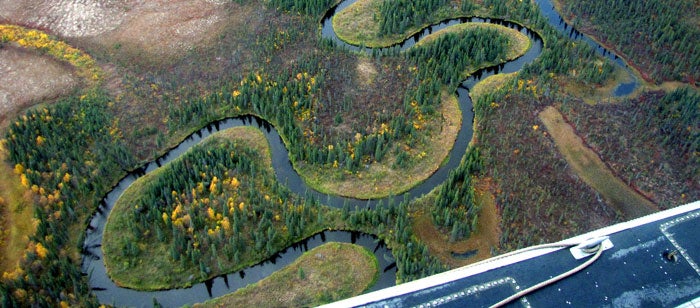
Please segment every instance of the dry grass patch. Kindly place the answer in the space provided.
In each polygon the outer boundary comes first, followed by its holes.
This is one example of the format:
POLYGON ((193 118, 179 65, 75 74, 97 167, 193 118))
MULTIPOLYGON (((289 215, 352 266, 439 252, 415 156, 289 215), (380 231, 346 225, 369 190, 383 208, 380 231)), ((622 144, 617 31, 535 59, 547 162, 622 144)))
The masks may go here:
POLYGON ((494 185, 492 179, 475 179, 475 203, 480 209, 478 216, 478 225, 476 230, 470 234, 469 238, 457 241, 450 241, 448 232, 444 232, 436 227, 429 214, 422 211, 416 215, 413 227, 416 234, 428 247, 430 253, 450 268, 456 268, 477 262, 492 257, 492 251, 499 249, 500 234, 500 215, 496 206, 495 197, 492 191, 494 185), (472 256, 466 258, 454 255, 455 254, 474 252, 472 256))
POLYGON ((33 210, 32 201, 28 191, 23 188, 19 181, 19 176, 13 173, 13 168, 5 163, 7 154, 5 147, 4 142, 0 142, 0 273, 5 272, 10 272, 16 268, 29 242, 29 236, 35 232, 35 227, 33 223, 33 210))
POLYGON ((655 212, 659 209, 652 203, 629 187, 612 173, 596 153, 584 144, 583 140, 578 136, 571 126, 564 119, 560 112, 550 105, 544 109, 539 115, 540 120, 544 123, 562 155, 572 168, 575 173, 581 177, 584 182, 600 193, 605 200, 628 219, 639 217, 655 212))
POLYGON ((359 81, 363 84, 367 86, 372 86, 372 85, 377 77, 378 71, 375 64, 368 58, 364 57, 358 58, 358 63, 356 69, 356 73, 359 81))
POLYGON ((519 72, 513 72, 515 73, 501 74, 496 74, 488 77, 479 82, 471 89, 470 94, 471 98, 474 103, 478 101, 481 96, 487 93, 495 91, 501 88, 508 82, 514 78, 519 72))
POLYGON ((380 38, 378 36, 380 24, 378 20, 375 20, 374 16, 380 14, 380 9, 381 1, 373 0, 359 0, 341 11, 336 13, 332 20, 333 27, 338 37, 344 41, 354 45, 359 45, 363 44, 369 47, 381 47, 390 44, 392 40, 388 40, 384 37, 380 38))
POLYGON ((293 263, 283 269, 276 272, 259 282, 230 294, 197 306, 210 307, 311 307, 361 294, 374 283, 379 273, 379 269, 377 261, 373 254, 364 248, 353 244, 341 243, 327 243, 305 253, 293 263))
MULTIPOLYGON (((128 52, 137 53, 141 51, 154 57, 180 55, 196 46, 204 44, 214 38, 222 29, 227 22, 228 12, 224 5, 202 0, 189 1, 181 0, 179 1, 148 1, 139 3, 125 13, 124 20, 119 27, 96 39, 102 41, 106 45, 124 48, 128 52)), ((237 6, 238 11, 243 8, 237 6)), ((231 20, 238 21, 243 22, 243 20, 231 20)))

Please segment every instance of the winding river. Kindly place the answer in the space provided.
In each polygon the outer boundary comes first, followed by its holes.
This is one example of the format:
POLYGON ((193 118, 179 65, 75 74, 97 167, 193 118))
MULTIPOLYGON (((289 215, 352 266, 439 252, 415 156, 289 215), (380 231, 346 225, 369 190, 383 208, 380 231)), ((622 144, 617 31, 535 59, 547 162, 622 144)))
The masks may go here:
MULTIPOLYGON (((396 269, 392 254, 381 241, 372 235, 341 231, 326 231, 304 240, 282 251, 271 258, 244 270, 215 278, 188 288, 159 291, 140 291, 119 287, 106 275, 101 246, 104 227, 111 209, 122 194, 135 180, 180 156, 190 148, 215 132, 236 126, 253 126, 261 129, 267 138, 277 179, 295 193, 314 197, 327 205, 335 207, 375 207, 381 203, 386 204, 391 201, 387 198, 372 200, 363 200, 322 194, 307 186, 293 168, 286 148, 275 128, 265 121, 254 116, 243 116, 214 122, 187 137, 179 145, 160 157, 124 177, 104 198, 86 230, 83 251, 82 271, 89 276, 89 285, 101 303, 119 306, 151 306, 154 299, 164 306, 179 306, 200 302, 232 292, 239 288, 258 281, 292 262, 304 252, 329 241, 357 243, 374 252, 380 262, 381 276, 371 291, 395 285, 396 269)), ((515 29, 528 36, 532 43, 530 49, 522 56, 506 63, 479 70, 461 83, 457 90, 457 94, 462 112, 462 124, 447 162, 428 178, 408 191, 394 198, 398 200, 426 194, 446 179, 450 170, 458 165, 472 137, 473 109, 468 90, 483 79, 495 74, 516 72, 539 55, 543 47, 543 42, 539 35, 517 24, 497 19, 458 18, 446 20, 428 27, 397 45, 388 48, 405 50, 411 47, 424 36, 450 26, 465 23, 492 23, 515 29)), ((322 37, 333 40, 340 47, 371 54, 371 49, 349 45, 338 39, 332 27, 331 18, 334 14, 352 4, 357 0, 346 0, 330 10, 322 20, 322 37)), ((573 38, 582 37, 579 33, 566 25, 548 0, 535 0, 553 26, 573 38)), ((588 38, 583 37, 602 54, 629 70, 624 62, 588 38)), ((636 78, 633 83, 618 85, 615 95, 625 95, 631 93, 637 86, 636 78)))

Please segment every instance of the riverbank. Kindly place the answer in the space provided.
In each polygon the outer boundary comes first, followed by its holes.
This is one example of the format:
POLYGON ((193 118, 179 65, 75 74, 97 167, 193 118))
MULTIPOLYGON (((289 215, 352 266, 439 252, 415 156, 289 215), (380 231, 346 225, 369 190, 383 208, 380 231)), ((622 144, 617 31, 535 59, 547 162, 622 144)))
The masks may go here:
POLYGON ((374 282, 380 270, 375 256, 364 248, 356 245, 344 243, 328 243, 306 252, 294 262, 257 283, 248 286, 235 292, 193 307, 298 307, 317 306, 338 300, 358 295, 369 288, 374 282))
POLYGON ((418 157, 418 163, 408 168, 396 168, 392 167, 397 157, 389 157, 380 163, 375 162, 370 164, 365 168, 355 173, 351 173, 344 170, 321 168, 304 164, 300 164, 297 170, 309 186, 325 194, 343 196, 361 199, 377 199, 400 194, 419 184, 437 170, 444 163, 453 147, 456 138, 462 124, 462 114, 457 97, 443 90, 441 98, 442 102, 438 111, 437 125, 432 125, 430 129, 436 132, 428 138, 429 142, 409 149, 412 156, 418 157))
MULTIPOLYGON (((141 177, 129 187, 117 201, 107 220, 102 242, 105 268, 108 274, 119 286, 142 290, 155 290, 185 287, 219 275, 242 269, 254 264, 294 242, 322 230, 326 225, 321 222, 307 224, 298 236, 290 236, 291 232, 284 223, 288 215, 277 207, 291 206, 294 212, 297 205, 295 200, 285 200, 261 178, 252 178, 242 170, 227 170, 222 177, 211 176, 218 172, 215 166, 205 163, 193 165, 192 158, 186 162, 190 168, 201 170, 197 177, 204 182, 191 183, 192 178, 183 178, 191 187, 180 188, 182 195, 177 190, 179 179, 168 186, 173 192, 172 197, 162 205, 156 216, 165 222, 165 226, 155 225, 160 223, 150 222, 144 227, 134 215, 148 215, 150 197, 153 192, 151 186, 171 181, 171 167, 184 162, 182 156, 141 177), (230 248, 227 240, 223 245, 217 244, 225 235, 227 239, 233 236, 239 244, 258 248, 236 253, 236 258, 219 256, 216 251, 227 252, 230 248), (214 251, 209 262, 190 264, 184 261, 201 246, 207 245, 214 251), (259 237, 255 226, 248 223, 250 219, 265 226, 265 221, 270 224, 264 239, 259 237), (186 247, 177 246, 179 230, 184 228, 186 247), (265 196, 252 195, 248 189, 254 189, 265 196), (263 211, 258 203, 265 203, 263 211), (281 235, 271 237, 270 232, 281 235)), ((226 146, 225 142, 233 142, 233 148, 243 149, 242 153, 230 152, 231 159, 241 168, 247 164, 250 148, 257 157, 250 163, 256 166, 250 167, 266 174, 274 174, 267 139, 259 129, 248 127, 238 127, 216 133, 203 141, 202 145, 189 150, 184 155, 196 156, 200 153, 211 153, 226 146)), ((314 213, 308 214, 327 216, 309 207, 314 213)), ((211 251, 197 252, 202 258, 211 251)), ((303 214, 305 222, 310 219, 303 214)), ((219 164, 228 164, 225 160, 219 164)))
MULTIPOLYGON (((328 168, 322 169, 302 163, 296 165, 298 171, 308 185, 325 194, 364 199, 375 199, 403 193, 419 184, 439 169, 445 162, 454 145, 457 135, 461 128, 463 118, 457 97, 443 89, 441 93, 441 103, 433 123, 428 123, 421 133, 428 135, 428 142, 420 143, 412 148, 404 145, 411 157, 416 157, 418 161, 408 168, 396 168, 392 167, 396 159, 396 155, 391 155, 381 163, 374 162, 366 165, 365 169, 352 173, 342 170, 328 168)), ((481 63, 476 67, 468 67, 464 74, 468 76, 484 68, 494 66, 523 56, 533 44, 526 35, 514 29, 498 25, 485 23, 467 23, 446 28, 426 36, 421 39, 415 47, 428 44, 433 40, 447 33, 460 33, 477 29, 494 29, 508 38, 508 45, 505 59, 501 59, 501 63, 481 63)))
POLYGON ((451 269, 460 267, 490 258, 499 251, 501 234, 500 225, 501 220, 494 195, 495 187, 492 179, 474 179, 475 197, 475 206, 479 208, 477 228, 466 239, 454 240, 450 239, 449 230, 437 228, 430 215, 431 205, 418 201, 419 207, 413 217, 413 227, 417 237, 430 249, 430 254, 436 257, 451 269))

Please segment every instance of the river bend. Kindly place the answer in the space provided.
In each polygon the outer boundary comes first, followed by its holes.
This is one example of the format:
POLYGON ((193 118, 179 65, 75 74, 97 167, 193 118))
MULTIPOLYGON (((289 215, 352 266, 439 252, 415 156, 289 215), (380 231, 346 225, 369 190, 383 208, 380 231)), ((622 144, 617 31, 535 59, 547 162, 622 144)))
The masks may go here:
MULTIPOLYGON (((188 288, 159 291, 141 291, 118 287, 107 275, 104 265, 101 246, 104 227, 111 209, 122 194, 135 180, 180 156, 190 148, 215 132, 237 126, 253 126, 262 130, 268 141, 271 151, 274 171, 278 181, 284 184, 293 192, 300 195, 312 196, 323 203, 335 207, 376 207, 379 203, 388 204, 389 198, 374 200, 363 200, 322 194, 307 186, 293 168, 286 148, 276 129, 264 120, 254 116, 242 116, 213 122, 187 137, 177 146, 162 156, 127 175, 105 196, 87 228, 84 241, 82 270, 89 275, 89 285, 101 303, 119 306, 151 306, 154 299, 164 306, 179 306, 200 302, 232 292, 251 283, 256 282, 296 260, 303 252, 330 241, 354 243, 364 246, 374 252, 380 263, 380 278, 371 290, 386 288, 395 284, 396 269, 392 254, 383 243, 373 236, 356 232, 328 231, 317 234, 285 249, 271 258, 247 269, 218 277, 188 288)), ((447 162, 428 178, 408 191, 396 197, 400 200, 428 193, 447 178, 449 172, 458 165, 473 135, 472 126, 474 114, 469 89, 483 79, 498 73, 509 73, 519 71, 524 64, 532 62, 542 51, 543 43, 539 35, 520 25, 503 20, 475 18, 457 18, 443 21, 425 28, 421 31, 389 49, 405 51, 425 36, 450 26, 465 23, 491 23, 515 29, 528 36, 531 41, 531 47, 523 56, 505 63, 479 70, 461 83, 457 90, 457 94, 462 112, 462 124, 447 162)), ((620 65, 626 66, 618 57, 564 23, 548 0, 536 0, 544 14, 555 28, 575 39, 582 37, 602 54, 620 65)), ((346 0, 329 10, 322 22, 321 37, 332 40, 343 48, 369 53, 377 50, 350 45, 337 38, 332 26, 331 19, 334 14, 352 4, 357 0, 346 0)), ((615 95, 625 95, 631 93, 637 85, 636 79, 632 84, 619 84, 615 95)))

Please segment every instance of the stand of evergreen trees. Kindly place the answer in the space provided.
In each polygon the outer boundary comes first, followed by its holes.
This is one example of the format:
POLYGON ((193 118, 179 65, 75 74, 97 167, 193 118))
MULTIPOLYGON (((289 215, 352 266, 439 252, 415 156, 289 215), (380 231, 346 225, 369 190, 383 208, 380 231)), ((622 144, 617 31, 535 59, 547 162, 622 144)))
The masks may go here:
POLYGON ((315 16, 319 16, 325 13, 330 7, 334 0, 270 0, 269 2, 274 6, 286 11, 293 11, 304 14, 315 16))
POLYGON ((688 88, 681 88, 666 94, 661 100, 655 110, 651 110, 650 114, 656 117, 648 117, 656 122, 661 131, 657 138, 658 142, 663 146, 670 148, 677 152, 682 157, 688 157, 691 164, 698 166, 700 165, 700 129, 700 94, 688 88))
POLYGON ((397 264, 397 283, 406 282, 425 277, 445 271, 446 267, 436 258, 430 254, 426 245, 418 240, 413 231, 410 216, 409 200, 405 199, 396 205, 392 198, 388 205, 380 204, 373 210, 356 208, 352 211, 344 207, 341 218, 345 221, 350 229, 361 230, 378 233, 381 238, 390 245, 397 264))
POLYGON ((185 281, 192 269, 198 269, 200 280, 232 271, 266 258, 319 229, 323 221, 319 204, 311 199, 304 200, 292 194, 275 180, 274 175, 262 165, 260 153, 246 146, 228 140, 216 138, 194 147, 180 158, 168 165, 140 188, 134 204, 125 204, 125 199, 119 200, 118 208, 105 231, 111 241, 103 243, 106 257, 112 265, 126 272, 133 271, 132 267, 149 254, 141 251, 138 247, 150 247, 165 246, 169 256, 159 256, 161 262, 177 262, 184 273, 181 277, 171 277, 175 281, 185 281))
POLYGON ((698 17, 698 1, 686 0, 669 1, 655 0, 626 2, 624 1, 578 0, 576 1, 563 1, 562 11, 568 16, 574 16, 574 26, 584 25, 588 28, 592 28, 602 40, 621 52, 633 63, 637 64, 657 82, 666 80, 695 81, 700 80, 700 47, 700 30, 695 21, 698 17))
POLYGON ((31 235, 29 247, 17 270, 6 275, 1 289, 4 306, 57 306, 61 303, 73 305, 96 306, 77 262, 71 258, 77 247, 83 247, 78 234, 68 233, 76 226, 81 226, 90 214, 94 212, 100 200, 123 172, 118 171, 132 168, 134 160, 121 143, 121 137, 112 120, 112 116, 107 108, 108 98, 103 92, 91 92, 79 97, 70 97, 44 109, 30 111, 10 125, 6 137, 10 163, 14 164, 22 183, 32 194, 35 210, 34 215, 38 222, 35 234, 31 235))
POLYGON ((462 238, 469 237, 470 233, 476 230, 478 219, 478 209, 474 203, 474 190, 472 182, 472 176, 475 176, 482 168, 482 162, 478 148, 470 147, 463 159, 458 167, 451 171, 446 181, 439 187, 437 196, 434 202, 434 207, 431 213, 433 220, 436 225, 448 228, 450 230, 450 240, 456 240, 462 238))
POLYGON ((505 60, 509 45, 508 37, 493 28, 474 27, 458 33, 445 33, 433 41, 410 50, 407 55, 419 68, 417 75, 420 80, 434 80, 446 85, 452 92, 465 78, 467 68, 475 68, 481 66, 485 63, 493 63, 505 60))
POLYGON ((401 34, 410 28, 418 26, 430 21, 436 10, 446 4, 448 0, 394 0, 390 1, 383 1, 380 6, 379 27, 380 31, 380 35, 397 34, 401 34))

